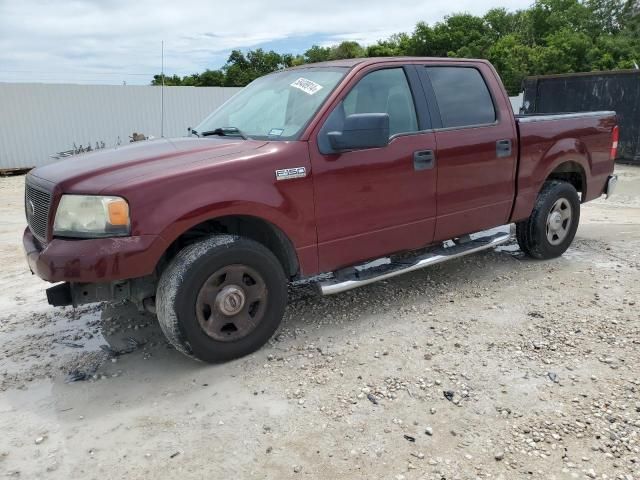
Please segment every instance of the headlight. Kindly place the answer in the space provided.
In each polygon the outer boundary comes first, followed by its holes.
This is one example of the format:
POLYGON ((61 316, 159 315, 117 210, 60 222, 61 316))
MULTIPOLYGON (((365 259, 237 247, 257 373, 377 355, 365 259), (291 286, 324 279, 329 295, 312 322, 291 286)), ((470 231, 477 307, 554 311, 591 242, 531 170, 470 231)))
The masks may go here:
POLYGON ((119 236, 130 235, 130 223, 128 203, 123 198, 112 196, 73 195, 63 195, 60 201, 56 212, 54 226, 54 236, 74 237, 85 238, 119 236))

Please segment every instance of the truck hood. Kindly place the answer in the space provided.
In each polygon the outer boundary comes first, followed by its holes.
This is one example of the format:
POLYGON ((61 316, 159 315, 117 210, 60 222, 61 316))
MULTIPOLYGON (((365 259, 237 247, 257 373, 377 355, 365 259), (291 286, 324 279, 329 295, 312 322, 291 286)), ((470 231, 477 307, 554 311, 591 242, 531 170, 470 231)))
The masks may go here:
POLYGON ((231 159, 263 146, 266 142, 233 138, 215 137, 200 138, 188 137, 173 139, 160 139, 133 143, 110 149, 101 150, 79 155, 31 170, 30 175, 52 183, 63 191, 78 193, 98 193, 107 187, 143 176, 154 176, 163 172, 167 174, 183 169, 185 165, 197 162, 208 161, 215 163, 231 159))

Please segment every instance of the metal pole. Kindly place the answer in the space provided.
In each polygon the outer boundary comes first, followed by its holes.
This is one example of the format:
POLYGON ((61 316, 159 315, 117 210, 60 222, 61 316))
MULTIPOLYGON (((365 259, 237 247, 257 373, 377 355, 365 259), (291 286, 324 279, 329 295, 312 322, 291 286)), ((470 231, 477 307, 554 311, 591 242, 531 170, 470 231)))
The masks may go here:
POLYGON ((161 137, 164 137, 164 40, 161 43, 161 137))

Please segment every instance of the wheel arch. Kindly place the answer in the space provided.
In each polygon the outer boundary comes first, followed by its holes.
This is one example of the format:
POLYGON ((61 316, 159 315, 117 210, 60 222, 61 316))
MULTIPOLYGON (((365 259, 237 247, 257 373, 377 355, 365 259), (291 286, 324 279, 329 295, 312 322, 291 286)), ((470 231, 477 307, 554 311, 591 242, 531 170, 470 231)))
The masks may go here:
POLYGON ((523 220, 531 214, 536 200, 544 188, 545 184, 551 180, 559 180, 568 182, 575 187, 577 191, 581 193, 581 201, 585 201, 591 172, 590 158, 586 153, 574 148, 569 148, 576 143, 566 142, 566 149, 560 149, 558 141, 556 148, 552 149, 518 177, 518 193, 516 197, 510 221, 515 222, 523 220))
MULTIPOLYGON (((585 197, 587 190, 587 178, 584 166, 580 162, 575 159, 565 158, 556 164, 546 177, 545 182, 552 180, 557 180, 564 181, 574 186, 575 190, 581 193, 583 198, 585 197)), ((542 188, 544 184, 540 187, 542 188)))
POLYGON ((539 162, 540 169, 544 176, 537 178, 544 181, 540 184, 540 191, 546 180, 555 179, 567 181, 576 187, 576 190, 584 192, 582 189, 586 189, 587 183, 587 174, 591 174, 592 164, 592 158, 588 147, 580 138, 566 137, 558 140, 551 144, 549 147, 542 155, 539 162))
POLYGON ((251 239, 263 245, 274 254, 282 266, 287 278, 295 278, 300 272, 299 260, 293 243, 282 229, 271 222, 257 216, 238 214, 232 214, 210 218, 190 226, 175 237, 163 254, 156 265, 156 271, 159 275, 166 267, 171 260, 183 248, 204 237, 217 234, 234 234, 251 239))

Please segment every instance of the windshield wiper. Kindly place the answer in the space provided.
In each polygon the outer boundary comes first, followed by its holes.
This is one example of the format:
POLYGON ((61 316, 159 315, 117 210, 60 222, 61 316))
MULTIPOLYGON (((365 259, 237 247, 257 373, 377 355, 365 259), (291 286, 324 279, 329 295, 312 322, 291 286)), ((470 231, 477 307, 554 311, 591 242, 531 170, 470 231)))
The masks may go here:
POLYGON ((220 127, 213 130, 199 133, 198 136, 203 136, 201 137, 213 135, 224 136, 233 136, 240 137, 246 141, 249 137, 245 135, 242 131, 235 127, 220 127))

